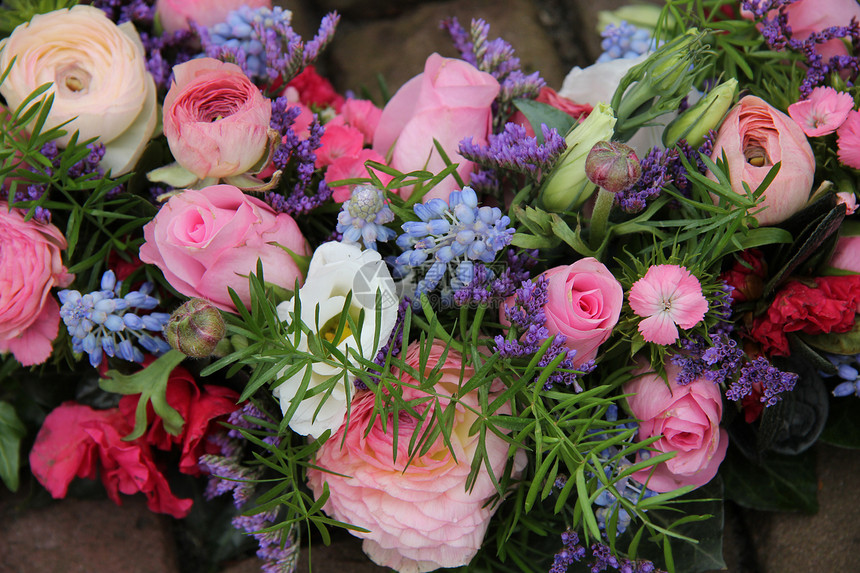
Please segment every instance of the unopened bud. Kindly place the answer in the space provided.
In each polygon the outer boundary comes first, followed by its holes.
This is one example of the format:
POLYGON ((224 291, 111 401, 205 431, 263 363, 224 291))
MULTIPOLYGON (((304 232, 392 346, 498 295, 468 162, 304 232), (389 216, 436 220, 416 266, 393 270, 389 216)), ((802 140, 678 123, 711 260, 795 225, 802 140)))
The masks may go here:
POLYGON ((172 347, 190 357, 199 358, 204 358, 211 355, 220 341, 224 338, 226 331, 225 322, 219 310, 207 301, 200 299, 191 299, 174 311, 164 329, 166 339, 172 347))
POLYGON ((682 113, 665 128, 663 135, 663 145, 668 148, 673 147, 680 139, 685 139, 688 145, 694 148, 701 146, 708 132, 718 127, 731 106, 737 93, 738 83, 736 79, 732 78, 714 88, 691 107, 682 113))
POLYGON ((607 141, 600 141, 593 146, 587 157, 585 164, 585 172, 590 181, 602 188, 613 193, 618 193, 629 188, 640 179, 642 172, 640 163, 633 149, 623 143, 607 141))

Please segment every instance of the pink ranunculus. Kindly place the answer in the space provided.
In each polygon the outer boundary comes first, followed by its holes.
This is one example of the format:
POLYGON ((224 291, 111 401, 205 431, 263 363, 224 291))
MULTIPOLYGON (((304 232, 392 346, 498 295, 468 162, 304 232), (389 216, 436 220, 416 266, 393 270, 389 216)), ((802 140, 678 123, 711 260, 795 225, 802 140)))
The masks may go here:
POLYGON ((170 285, 186 296, 204 298, 219 308, 231 312, 237 311, 227 291, 231 286, 247 306, 250 302, 248 276, 256 271, 258 258, 262 261, 265 281, 292 290, 297 279, 301 282, 303 278, 298 265, 288 250, 298 255, 308 255, 310 250, 296 223, 288 214, 276 212, 263 202, 230 185, 217 185, 198 190, 187 190, 171 198, 144 228, 145 243, 139 248, 142 262, 159 266, 170 285))
MULTIPOLYGON (((354 185, 343 185, 331 187, 332 182, 353 178, 365 178, 369 176, 365 162, 372 161, 384 164, 384 158, 371 149, 361 149, 357 155, 339 157, 329 166, 325 173, 325 181, 333 190, 332 198, 335 202, 342 203, 350 198, 354 185)), ((375 174, 385 186, 392 180, 393 176, 374 169, 375 174)))
MULTIPOLYGON (((390 166, 403 172, 425 169, 436 173, 444 169, 445 164, 435 148, 434 139, 438 141, 452 162, 459 163, 458 172, 465 182, 474 165, 458 154, 460 141, 471 135, 475 144, 486 144, 491 128, 492 114, 491 106, 500 90, 499 82, 488 73, 482 72, 467 62, 433 54, 426 60, 424 72, 411 79, 398 90, 384 108, 374 136, 373 149, 385 157, 390 157, 390 166)), ((446 199, 451 192, 457 188, 456 181, 450 176, 425 194, 425 200, 436 198, 446 199)), ((404 188, 407 198, 410 191, 404 188)))
POLYGON ((646 484, 649 489, 659 492, 668 492, 687 485, 698 487, 710 481, 716 474, 720 464, 724 458, 728 444, 728 433, 719 427, 722 411, 722 400, 719 386, 703 377, 683 386, 676 381, 681 368, 667 362, 666 369, 669 384, 658 374, 641 369, 639 376, 624 386, 624 393, 635 394, 626 399, 633 414, 640 422, 638 439, 642 440, 656 436, 662 436, 650 446, 660 453, 676 452, 675 456, 669 460, 633 474, 634 479, 646 484))
POLYGON ((57 227, 32 219, 26 222, 20 209, 9 209, 7 202, 0 202, 0 291, 0 352, 12 352, 16 359, 26 367, 46 361, 52 352, 52 342, 58 333, 60 320, 58 303, 50 293, 52 287, 67 287, 75 277, 68 274, 62 261, 61 252, 67 245, 65 238, 57 227))
POLYGON ((796 122, 758 97, 746 96, 729 112, 718 132, 711 158, 716 162, 726 153, 732 188, 738 194, 745 195, 744 182, 754 191, 776 163, 781 162, 780 170, 761 198, 757 208, 766 207, 754 216, 761 225, 774 225, 784 221, 799 210, 806 204, 811 191, 816 164, 814 155, 805 135, 796 122))
POLYGON ((164 100, 164 130, 171 152, 178 163, 200 179, 209 177, 220 178, 245 173, 261 159, 266 151, 271 113, 271 103, 241 70, 238 66, 209 58, 201 58, 188 61, 173 68, 175 80, 164 100))
MULTIPOLYGON (((378 417, 373 417, 374 393, 365 392, 355 395, 351 406, 349 423, 328 439, 319 451, 315 464, 329 472, 308 468, 308 483, 317 498, 323 493, 324 484, 328 485, 330 496, 322 509, 334 518, 369 530, 352 534, 364 539, 363 548, 374 562, 404 573, 427 572, 442 567, 457 567, 468 564, 481 546, 490 519, 496 508, 494 504, 485 505, 496 491, 486 470, 482 469, 470 491, 466 491, 465 481, 480 438, 467 432, 478 416, 469 408, 480 410, 477 391, 459 397, 459 401, 470 406, 456 405, 450 441, 456 460, 439 436, 426 453, 410 459, 408 448, 417 421, 401 413, 397 428, 396 461, 392 458, 395 446, 392 423, 389 419, 384 432, 378 417)), ((439 364, 439 379, 434 389, 444 396, 457 393, 462 383, 474 373, 471 366, 463 365, 459 354, 436 341, 430 348, 422 378, 439 364)), ((489 432, 485 440, 488 461, 495 475, 500 476, 508 458, 508 443, 489 432)), ((420 346, 413 342, 406 353, 405 363, 421 372, 420 346)), ((428 396, 419 390, 402 386, 404 400, 412 400, 428 396)), ((520 452, 515 458, 513 474, 518 475, 526 462, 520 452)), ((410 385, 418 383, 408 374, 400 371, 400 380, 410 385)), ((426 408, 431 401, 418 408, 426 408)))
POLYGON ((375 105, 372 101, 351 98, 346 100, 341 109, 340 115, 346 123, 362 132, 365 144, 371 144, 382 113, 382 110, 375 105))
POLYGON ((840 92, 831 87, 815 87, 807 98, 789 105, 787 110, 790 117, 795 120, 808 137, 817 137, 832 133, 838 129, 846 119, 854 104, 853 96, 846 92, 840 92))
POLYGON ((181 30, 190 29, 192 22, 204 27, 209 27, 225 21, 229 13, 246 5, 252 8, 272 8, 272 0, 156 0, 156 15, 166 33, 171 33, 181 30))
POLYGON ((548 280, 548 299, 544 309, 546 317, 545 325, 551 334, 565 335, 565 345, 577 351, 573 362, 577 366, 595 358, 599 346, 608 339, 618 320, 623 302, 623 288, 606 267, 595 258, 589 257, 577 261, 570 265, 549 269, 543 274, 548 280))
POLYGON ((853 110, 849 113, 847 118, 837 131, 838 159, 843 164, 856 169, 860 169, 860 111, 853 110))

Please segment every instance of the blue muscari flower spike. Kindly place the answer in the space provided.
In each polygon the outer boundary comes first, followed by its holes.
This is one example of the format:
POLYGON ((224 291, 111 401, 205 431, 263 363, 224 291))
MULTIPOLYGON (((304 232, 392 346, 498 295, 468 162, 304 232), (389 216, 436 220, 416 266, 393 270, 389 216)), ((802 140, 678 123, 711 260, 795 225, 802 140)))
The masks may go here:
POLYGON ((343 234, 342 243, 357 243, 362 242, 367 249, 377 250, 376 241, 386 242, 395 237, 398 233, 383 225, 394 220, 395 215, 386 203, 382 190, 370 185, 358 185, 353 190, 350 199, 343 203, 336 227, 337 232, 343 234))
POLYGON ((244 68, 249 77, 260 79, 268 79, 266 48, 260 36, 259 29, 288 28, 291 23, 292 13, 279 6, 269 9, 264 7, 255 9, 242 5, 240 8, 229 13, 225 22, 216 24, 208 29, 208 43, 215 47, 238 51, 244 54, 244 68))
POLYGON ((57 293, 61 304, 60 315, 71 337, 74 352, 88 354, 91 366, 96 367, 102 362, 103 354, 129 361, 143 363, 143 353, 134 341, 150 353, 159 355, 171 349, 169 345, 163 338, 153 336, 145 331, 161 333, 170 316, 166 313, 151 313, 140 315, 132 310, 152 310, 158 306, 159 300, 150 295, 154 287, 152 283, 145 283, 137 290, 120 297, 122 282, 116 280, 115 272, 108 270, 102 277, 99 290, 82 295, 79 291, 66 289, 57 293))
POLYGON ((619 25, 608 24, 601 34, 603 38, 601 45, 603 52, 596 61, 600 63, 620 59, 632 59, 647 53, 654 48, 652 39, 648 30, 636 27, 623 20, 619 25))
POLYGON ((508 227, 510 220, 499 208, 484 206, 479 207, 476 192, 468 186, 461 190, 452 192, 447 203, 441 199, 432 199, 423 204, 414 205, 413 210, 420 220, 402 224, 403 233, 395 241, 404 251, 396 260, 397 265, 416 266, 432 261, 423 279, 418 282, 414 300, 418 303, 421 295, 434 291, 450 267, 456 279, 452 281, 452 287, 465 286, 471 281, 471 260, 492 264, 498 252, 510 244, 514 230, 508 227))
MULTIPOLYGON (((832 394, 836 397, 844 397, 853 395, 860 398, 860 355, 824 355, 837 369, 836 377, 842 381, 832 390, 832 394)), ((821 372, 822 376, 829 377, 827 373, 821 372)))

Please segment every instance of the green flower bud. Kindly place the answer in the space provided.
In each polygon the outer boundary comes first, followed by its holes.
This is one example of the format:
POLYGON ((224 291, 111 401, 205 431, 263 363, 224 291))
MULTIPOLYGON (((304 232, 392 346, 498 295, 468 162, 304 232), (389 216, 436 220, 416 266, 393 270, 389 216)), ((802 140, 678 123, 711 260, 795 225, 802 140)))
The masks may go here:
POLYGON ((682 139, 686 140, 688 144, 694 148, 701 146, 708 132, 718 126, 731 106, 738 91, 738 83, 736 79, 731 78, 713 89, 695 104, 680 115, 667 126, 663 134, 663 145, 668 148, 673 146, 682 139))
POLYGON ((585 167, 586 174, 589 180, 601 188, 613 193, 618 193, 629 188, 638 181, 642 173, 641 165, 633 149, 623 143, 607 141, 601 141, 594 145, 587 157, 585 167))
POLYGON ((164 329, 166 339, 172 347, 190 357, 201 358, 210 356, 220 341, 224 338, 226 331, 226 326, 220 311, 210 303, 202 299, 191 299, 174 311, 164 329))
POLYGON ((586 176, 585 165, 588 154, 597 142, 611 139, 616 121, 612 108, 600 102, 585 120, 573 127, 566 136, 567 148, 541 190, 539 197, 544 209, 551 212, 559 212, 579 207, 589 198, 597 187, 586 176))

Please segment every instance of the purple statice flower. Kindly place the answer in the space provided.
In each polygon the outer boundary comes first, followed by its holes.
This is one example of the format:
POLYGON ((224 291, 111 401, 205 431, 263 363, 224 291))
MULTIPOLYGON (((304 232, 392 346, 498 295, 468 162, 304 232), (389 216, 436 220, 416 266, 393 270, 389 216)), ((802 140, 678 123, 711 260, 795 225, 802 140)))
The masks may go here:
POLYGON ((478 194, 486 196, 500 196, 502 186, 495 169, 483 169, 479 168, 470 176, 470 185, 478 194))
POLYGON ((144 31, 139 32, 143 44, 147 60, 146 67, 151 74, 159 90, 165 90, 169 88, 173 78, 172 70, 175 66, 188 61, 198 54, 198 50, 196 46, 197 36, 195 32, 183 29, 171 33, 155 34, 144 31))
POLYGON ((800 86, 801 97, 806 98, 815 87, 826 85, 831 74, 844 71, 848 72, 847 83, 851 86, 860 73, 860 57, 853 55, 835 55, 826 60, 818 50, 821 45, 833 39, 850 39, 852 46, 856 47, 860 41, 860 24, 854 17, 846 26, 833 26, 811 34, 803 40, 794 38, 788 20, 786 8, 796 0, 742 0, 741 7, 752 11, 756 22, 760 25, 761 33, 769 48, 775 51, 791 50, 803 55, 806 72, 805 78, 800 86))
POLYGON ((502 133, 488 135, 488 145, 484 146, 473 143, 472 137, 467 137, 460 143, 459 152, 465 158, 476 163, 481 167, 520 173, 528 175, 538 182, 555 164, 566 148, 565 139, 553 128, 542 125, 543 144, 539 144, 537 138, 528 136, 525 127, 514 123, 507 123, 502 133))
POLYGON ((264 561, 261 570, 266 573, 292 573, 296 568, 298 556, 298 547, 295 541, 295 532, 293 528, 289 528, 285 536, 285 528, 267 532, 262 531, 272 525, 277 518, 278 508, 250 515, 241 515, 233 518, 232 523, 236 529, 253 536, 258 542, 257 556, 264 561))
POLYGON ((596 543, 591 546, 593 561, 589 565, 591 573, 598 573, 609 570, 615 570, 621 573, 661 573, 656 568, 653 562, 645 560, 638 560, 632 561, 623 557, 619 558, 613 555, 610 547, 602 543, 596 543))
POLYGON ((454 303, 458 306, 470 304, 489 304, 495 301, 499 301, 513 295, 523 282, 530 278, 530 270, 537 262, 537 250, 519 252, 515 249, 508 249, 504 269, 499 273, 494 272, 491 268, 481 263, 473 264, 471 281, 467 283, 461 282, 454 291, 454 303))
MULTIPOLYGON (((521 287, 515 292, 513 306, 505 305, 505 314, 514 331, 518 336, 508 340, 502 335, 497 335, 494 340, 496 351, 504 358, 517 358, 536 354, 551 335, 545 325, 545 316, 544 307, 548 299, 548 279, 540 275, 537 279, 523 282, 521 287)), ((560 355, 565 355, 543 385, 546 390, 557 384, 572 388, 578 393, 582 390, 577 381, 579 375, 593 370, 596 365, 594 361, 589 361, 577 367, 573 364, 576 351, 565 346, 566 336, 557 333, 553 338, 546 350, 539 360, 538 365, 542 367, 548 366, 560 355)))
POLYGON ((108 18, 119 24, 130 21, 135 23, 136 25, 150 27, 153 23, 155 11, 155 0, 134 0, 130 1, 124 0, 91 0, 90 4, 95 7, 99 8, 106 14, 108 18))
POLYGON ((567 530, 561 534, 561 539, 563 546, 554 556, 552 565, 548 573, 566 573, 571 565, 575 562, 581 561, 585 556, 586 550, 580 543, 578 535, 574 530, 567 530))
MULTIPOLYGON (((276 422, 269 415, 261 410, 251 402, 247 401, 241 407, 230 414, 227 422, 236 427, 230 429, 227 433, 229 438, 245 440, 240 429, 256 432, 266 432, 267 430, 255 422, 250 419, 253 418, 273 424, 276 422)), ((278 434, 267 434, 262 440, 267 443, 273 445, 277 445, 279 441, 278 434)))
POLYGON ((657 147, 652 148, 641 161, 642 175, 638 181, 628 189, 615 195, 615 201, 626 213, 637 213, 645 209, 648 200, 655 198, 661 193, 663 188, 672 185, 678 189, 685 197, 690 195, 690 183, 686 176, 687 172, 681 159, 681 152, 691 165, 703 174, 708 170, 699 154, 710 155, 712 150, 715 133, 713 129, 700 147, 694 150, 683 140, 679 142, 677 148, 665 149, 657 147))
POLYGON ((762 355, 745 364, 741 369, 740 375, 736 381, 732 383, 726 392, 726 396, 731 400, 740 400, 753 393, 753 384, 760 384, 762 393, 760 400, 766 406, 772 406, 782 399, 781 394, 794 388, 799 376, 795 373, 781 371, 769 363, 762 355))
POLYGON ((439 26, 449 33, 455 46, 461 53, 462 58, 480 70, 491 74, 499 81, 501 89, 497 100, 502 108, 496 118, 507 117, 511 100, 518 98, 534 99, 546 84, 537 72, 527 75, 522 72, 519 58, 515 57, 513 47, 500 38, 489 40, 489 24, 481 19, 473 19, 468 33, 455 17, 443 21, 439 26))
POLYGON ((309 136, 305 139, 301 139, 292 128, 300 111, 297 106, 291 106, 284 96, 274 99, 272 106, 272 118, 269 125, 280 133, 282 141, 275 150, 272 161, 276 168, 282 171, 295 169, 297 177, 288 196, 275 191, 266 193, 265 200, 275 211, 288 213, 293 216, 306 214, 327 202, 332 197, 332 191, 324 181, 320 180, 313 191, 313 178, 315 171, 316 151, 321 145, 321 139, 325 129, 316 114, 309 128, 309 136))
POLYGON ((230 492, 233 497, 235 507, 241 509, 246 505, 255 490, 256 479, 260 478, 261 472, 259 468, 250 468, 242 465, 238 458, 229 457, 212 454, 203 454, 198 461, 198 465, 202 472, 209 474, 209 479, 204 494, 205 499, 210 500, 230 492))

